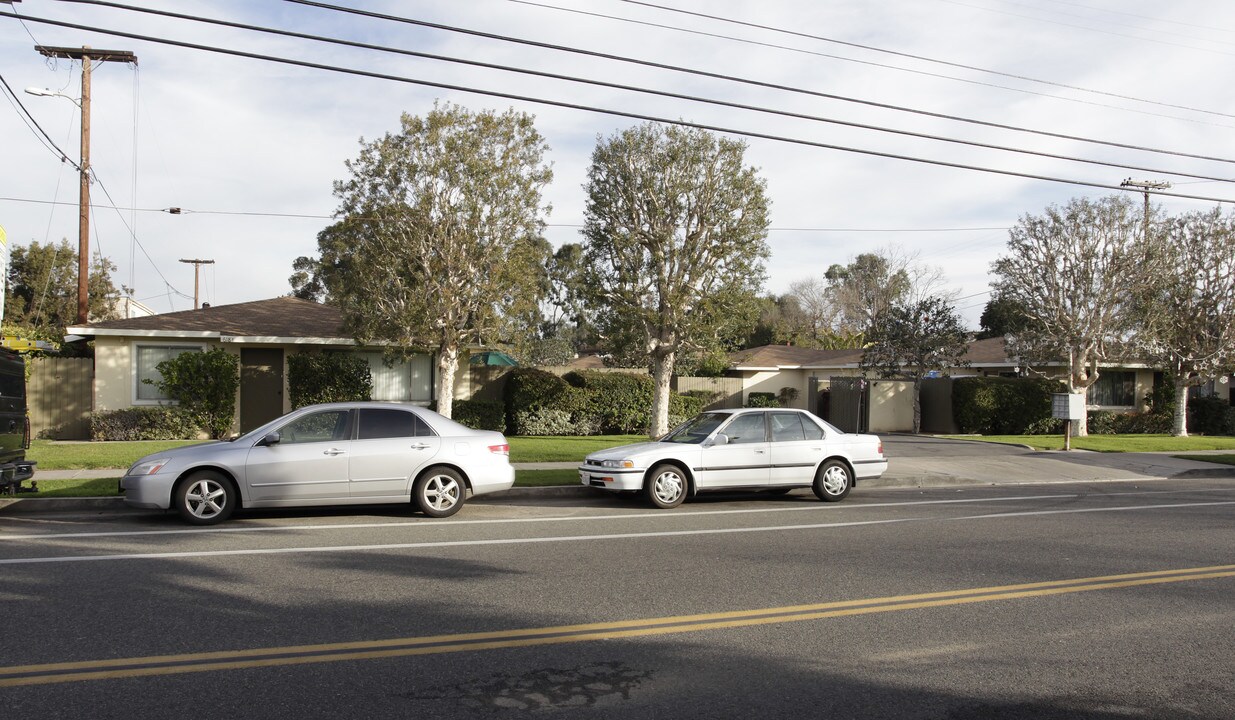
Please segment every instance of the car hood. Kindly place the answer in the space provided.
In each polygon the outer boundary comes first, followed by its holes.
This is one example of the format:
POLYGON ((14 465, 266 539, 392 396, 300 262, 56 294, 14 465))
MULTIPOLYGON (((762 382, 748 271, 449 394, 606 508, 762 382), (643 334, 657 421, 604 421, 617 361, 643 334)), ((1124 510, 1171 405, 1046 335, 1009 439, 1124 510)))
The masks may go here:
POLYGON ((139 464, 157 459, 166 459, 170 461, 174 461, 178 464, 191 462, 205 458, 218 458, 220 454, 239 449, 235 442, 210 441, 203 443, 173 448, 147 455, 139 459, 131 465, 130 469, 139 464))
POLYGON ((650 441, 648 442, 625 445, 593 452, 588 454, 586 461, 618 460, 625 459, 637 459, 647 460, 672 455, 681 455, 699 451, 699 445, 650 441))

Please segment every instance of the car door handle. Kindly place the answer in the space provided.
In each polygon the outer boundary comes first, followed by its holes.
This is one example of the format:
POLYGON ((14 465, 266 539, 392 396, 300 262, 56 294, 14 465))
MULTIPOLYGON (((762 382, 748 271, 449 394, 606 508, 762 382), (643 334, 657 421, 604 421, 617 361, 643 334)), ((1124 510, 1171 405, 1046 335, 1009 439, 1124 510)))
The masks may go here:
POLYGON ((411 449, 418 450, 425 450, 431 447, 428 443, 418 443, 410 446, 411 449))
POLYGON ((753 451, 757 454, 764 454, 765 452, 766 451, 761 449, 757 449, 753 451))
POLYGON ((323 454, 330 456, 335 456, 345 454, 346 451, 344 450, 333 448, 323 451, 323 454))

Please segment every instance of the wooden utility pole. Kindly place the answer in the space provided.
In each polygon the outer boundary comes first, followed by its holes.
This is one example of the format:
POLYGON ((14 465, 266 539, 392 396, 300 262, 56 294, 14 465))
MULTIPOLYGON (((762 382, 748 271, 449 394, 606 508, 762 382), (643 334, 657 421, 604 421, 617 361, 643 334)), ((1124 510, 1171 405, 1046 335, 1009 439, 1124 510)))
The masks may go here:
POLYGON ((91 72, 92 62, 116 61, 137 64, 137 57, 130 51, 94 50, 87 46, 79 48, 36 46, 36 50, 45 56, 78 60, 82 61, 81 94, 79 105, 81 112, 81 145, 79 205, 79 257, 78 280, 78 305, 76 322, 80 325, 88 322, 88 296, 90 181, 89 177, 91 72))
POLYGON ((193 259, 180 259, 179 262, 189 264, 193 264, 195 268, 194 297, 194 310, 199 309, 199 273, 201 264, 214 264, 215 260, 193 259))
POLYGON ((1164 181, 1151 181, 1147 180, 1137 181, 1128 178, 1121 183, 1121 187, 1137 188, 1142 191, 1144 198, 1144 237, 1147 242, 1149 238, 1150 223, 1151 213, 1149 195, 1151 190, 1155 190, 1168 189, 1172 186, 1170 182, 1164 181))

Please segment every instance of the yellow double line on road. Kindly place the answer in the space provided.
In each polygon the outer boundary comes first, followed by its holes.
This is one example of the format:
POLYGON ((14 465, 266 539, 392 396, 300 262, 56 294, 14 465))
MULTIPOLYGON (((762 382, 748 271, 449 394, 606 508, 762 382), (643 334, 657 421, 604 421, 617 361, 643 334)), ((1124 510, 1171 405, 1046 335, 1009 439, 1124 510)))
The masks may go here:
POLYGON ((1219 578, 1235 577, 1235 565, 1215 566, 1063 580, 751 610, 476 633, 174 655, 4 667, 0 667, 0 687, 5 687, 294 665, 524 647, 672 634, 898 611, 1219 578))

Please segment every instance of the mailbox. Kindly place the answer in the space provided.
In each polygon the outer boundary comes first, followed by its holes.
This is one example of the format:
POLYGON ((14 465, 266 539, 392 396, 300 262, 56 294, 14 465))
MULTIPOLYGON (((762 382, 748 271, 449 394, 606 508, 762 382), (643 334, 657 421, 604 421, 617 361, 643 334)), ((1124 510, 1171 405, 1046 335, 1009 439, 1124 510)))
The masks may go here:
POLYGON ((1079 420, 1085 417, 1086 410, 1085 395, 1076 393, 1053 393, 1052 398, 1052 418, 1068 420, 1079 420))

